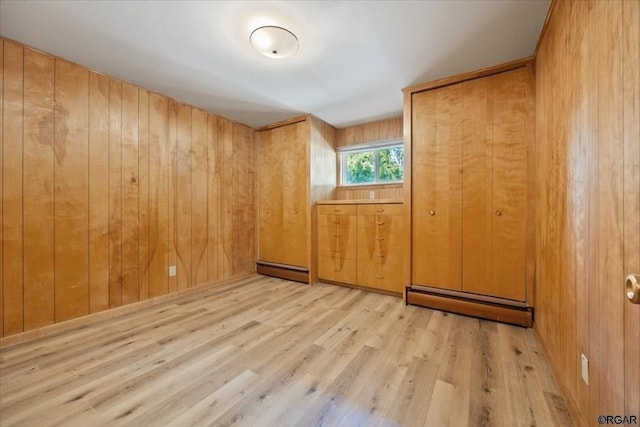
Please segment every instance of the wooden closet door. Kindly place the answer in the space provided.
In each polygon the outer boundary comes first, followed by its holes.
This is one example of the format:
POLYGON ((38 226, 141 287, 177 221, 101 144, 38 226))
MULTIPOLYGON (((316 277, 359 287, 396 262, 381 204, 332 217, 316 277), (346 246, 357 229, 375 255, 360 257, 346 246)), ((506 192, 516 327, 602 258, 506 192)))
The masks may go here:
POLYGON ((528 80, 527 69, 523 68, 494 76, 490 80, 490 96, 493 100, 493 178, 492 274, 490 291, 493 295, 514 300, 524 301, 526 293, 525 282, 526 239, 527 163, 527 133, 531 128, 527 122, 528 114, 528 80))
POLYGON ((307 145, 310 133, 308 122, 304 121, 282 127, 283 137, 278 148, 278 154, 282 160, 282 169, 275 172, 283 176, 283 186, 279 190, 282 195, 282 219, 283 227, 277 243, 283 247, 283 258, 281 263, 308 268, 308 233, 307 192, 309 179, 307 174, 308 166, 307 145))
POLYGON ((493 102, 489 94, 489 78, 484 78, 462 83, 464 116, 463 131, 463 181, 462 282, 464 291, 489 294, 492 277, 493 223, 493 161, 492 128, 491 118, 493 102))
POLYGON ((279 152, 284 133, 283 128, 276 128, 258 133, 258 175, 259 189, 258 193, 259 201, 259 260, 279 263, 284 263, 282 240, 283 218, 283 176, 282 171, 284 166, 279 152))
POLYGON ((462 197, 461 90, 459 85, 414 94, 412 101, 413 188, 412 197, 412 283, 455 290, 461 290, 461 243, 462 197))
POLYGON ((463 242, 463 291, 522 301, 525 301, 526 217, 527 177, 527 106, 527 70, 524 68, 465 83, 464 157, 463 242))

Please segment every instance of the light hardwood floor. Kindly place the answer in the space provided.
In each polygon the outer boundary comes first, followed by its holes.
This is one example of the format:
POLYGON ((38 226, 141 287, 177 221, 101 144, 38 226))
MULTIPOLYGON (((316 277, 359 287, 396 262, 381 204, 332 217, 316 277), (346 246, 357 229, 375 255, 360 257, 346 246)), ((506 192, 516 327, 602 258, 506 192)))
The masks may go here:
POLYGON ((415 307, 406 307, 395 297, 323 284, 311 287, 279 279, 255 276, 245 280, 172 300, 166 303, 0 350, 0 426, 85 425, 129 425, 358 426, 384 425, 389 426, 559 426, 573 425, 544 356, 531 330, 415 307))

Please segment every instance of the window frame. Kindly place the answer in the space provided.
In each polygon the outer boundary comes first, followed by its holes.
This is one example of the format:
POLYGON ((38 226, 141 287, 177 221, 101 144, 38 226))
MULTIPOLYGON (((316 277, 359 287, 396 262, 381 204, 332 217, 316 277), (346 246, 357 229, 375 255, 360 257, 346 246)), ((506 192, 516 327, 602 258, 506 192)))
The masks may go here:
POLYGON ((406 168, 403 161, 403 179, 392 181, 380 181, 379 176, 380 171, 379 158, 379 151, 383 149, 400 146, 403 148, 404 155, 404 139, 401 137, 388 140, 380 141, 373 143, 356 144, 336 148, 337 156, 339 177, 338 178, 338 186, 343 187, 372 186, 396 185, 404 183, 404 177, 406 168), (371 182, 357 183, 347 183, 346 180, 347 173, 346 168, 347 167, 346 156, 350 154, 362 152, 369 152, 374 151, 375 181, 371 182))

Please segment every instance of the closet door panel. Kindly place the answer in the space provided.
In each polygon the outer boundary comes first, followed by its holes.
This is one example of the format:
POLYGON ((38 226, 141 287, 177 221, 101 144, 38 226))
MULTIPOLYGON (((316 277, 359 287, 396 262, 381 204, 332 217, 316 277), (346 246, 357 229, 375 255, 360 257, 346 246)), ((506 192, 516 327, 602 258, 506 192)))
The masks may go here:
POLYGON ((259 165, 258 171, 259 189, 259 260, 272 262, 283 263, 281 236, 283 225, 283 202, 282 197, 283 177, 282 170, 284 165, 278 152, 279 146, 278 141, 282 141, 284 133, 282 127, 258 133, 259 165))
POLYGON ((413 283, 449 289, 461 290, 462 173, 461 122, 462 118, 461 87, 456 85, 414 95, 413 113, 414 157, 414 184, 413 217, 414 229, 413 242, 414 272, 413 283))
POLYGON ((525 68, 495 76, 490 79, 491 88, 490 97, 494 99, 493 106, 493 217, 492 250, 492 277, 488 294, 521 301, 525 301, 526 224, 527 178, 527 77, 525 68))
POLYGON ((306 192, 307 182, 306 175, 307 165, 306 144, 308 137, 307 122, 300 122, 281 127, 282 139, 279 154, 282 158, 282 170, 277 172, 283 175, 283 185, 279 190, 282 194, 282 232, 279 244, 283 247, 282 263, 301 267, 308 267, 307 258, 307 227, 306 192))
POLYGON ((491 285, 492 251, 492 232, 493 218, 492 205, 493 181, 492 177, 493 167, 491 109, 493 102, 488 93, 488 79, 479 79, 462 84, 464 94, 463 147, 463 200, 462 275, 463 291, 485 293, 491 285))

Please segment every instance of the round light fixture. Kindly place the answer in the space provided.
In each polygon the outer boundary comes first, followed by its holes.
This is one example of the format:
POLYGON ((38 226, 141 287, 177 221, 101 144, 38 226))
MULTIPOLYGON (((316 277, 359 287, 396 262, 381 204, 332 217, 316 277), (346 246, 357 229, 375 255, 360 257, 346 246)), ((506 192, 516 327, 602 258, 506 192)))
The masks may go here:
POLYGON ((276 26, 263 26, 254 30, 251 34, 249 38, 252 45, 259 53, 271 58, 285 58, 290 56, 297 52, 299 45, 298 38, 291 32, 284 28, 276 26))

